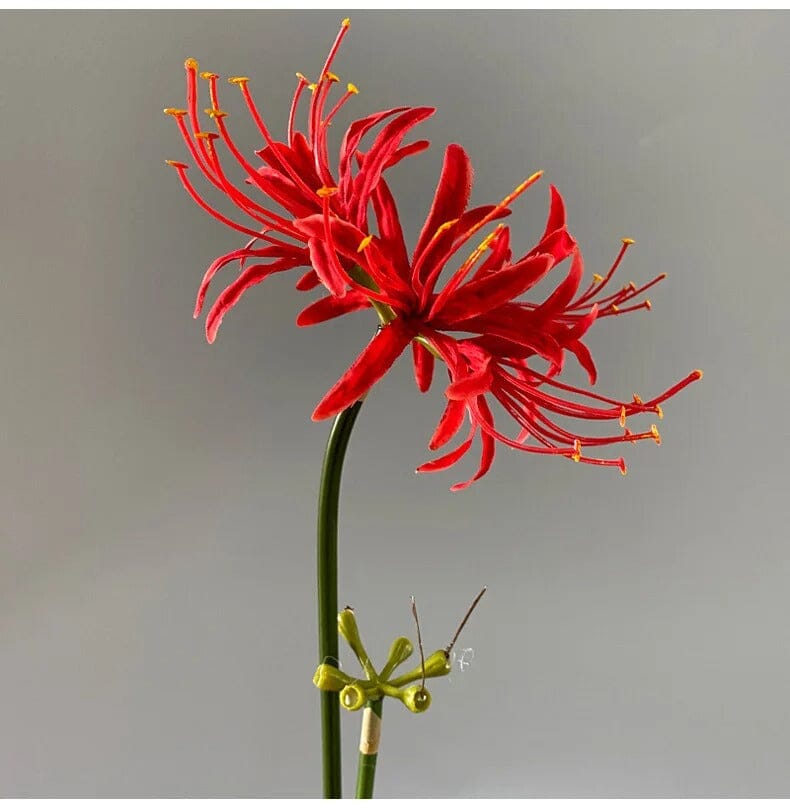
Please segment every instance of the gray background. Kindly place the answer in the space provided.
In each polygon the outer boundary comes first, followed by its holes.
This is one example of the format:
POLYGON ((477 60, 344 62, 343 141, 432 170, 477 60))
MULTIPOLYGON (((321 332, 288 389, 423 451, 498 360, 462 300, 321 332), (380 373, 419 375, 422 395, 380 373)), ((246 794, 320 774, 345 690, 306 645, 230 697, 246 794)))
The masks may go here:
MULTIPOLYGON (((465 494, 447 492, 460 475, 414 476, 442 404, 441 388, 422 398, 403 361, 368 400, 351 444, 342 517, 341 599, 355 605, 364 632, 379 657, 395 635, 412 632, 407 598, 417 596, 429 648, 441 647, 481 583, 490 590, 460 643, 476 652, 472 667, 435 686, 433 707, 421 717, 387 705, 378 784, 379 796, 787 796, 790 792, 790 657, 787 629, 790 558, 787 535, 788 262, 788 16, 784 14, 358 13, 335 71, 361 87, 353 115, 398 104, 435 104, 439 113, 420 130, 435 146, 392 175, 412 245, 448 141, 461 140, 477 169, 476 203, 497 200, 537 167, 562 189, 590 272, 607 268, 623 235, 638 239, 620 277, 644 282, 662 270, 671 276, 652 296, 654 311, 596 324, 590 339, 601 369, 600 390, 620 396, 657 392, 699 366, 707 377, 667 405, 663 446, 627 447, 630 475, 501 450, 491 474, 465 494)), ((241 241, 191 204, 161 159, 186 156, 162 106, 184 104, 182 60, 191 54, 222 75, 249 74, 273 131, 283 133, 295 70, 316 74, 342 13, 4 13, 0 21, 1 315, 0 373, 4 390, 0 443, 0 792, 5 795, 314 795, 319 792, 314 597, 313 524, 318 468, 328 426, 309 422, 312 407, 371 335, 369 312, 305 331, 292 324, 308 297, 293 290, 293 273, 248 293, 210 348, 190 310, 205 265, 241 241)), ((546 182, 514 208, 515 245, 526 250, 543 225, 546 182)), ((259 148, 234 90, 224 87, 233 130, 250 149, 259 148)), ((359 716, 345 716, 346 784, 352 784, 359 716)))

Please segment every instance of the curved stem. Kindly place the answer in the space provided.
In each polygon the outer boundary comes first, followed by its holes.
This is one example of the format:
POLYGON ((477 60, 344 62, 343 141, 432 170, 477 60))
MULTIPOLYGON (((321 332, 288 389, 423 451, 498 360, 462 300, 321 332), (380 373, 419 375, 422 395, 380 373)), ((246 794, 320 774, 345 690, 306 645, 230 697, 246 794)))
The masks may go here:
POLYGON ((356 792, 356 799, 373 799, 373 793, 380 735, 383 697, 368 702, 364 711, 360 743, 356 792))
MULTIPOLYGON (((317 540, 319 662, 339 666, 338 652, 337 541, 338 507, 343 462, 350 435, 362 404, 360 400, 337 416, 331 429, 324 458, 319 492, 317 540)), ((338 799, 342 794, 340 709, 337 693, 321 691, 321 706, 323 773, 323 789, 325 799, 338 799)))

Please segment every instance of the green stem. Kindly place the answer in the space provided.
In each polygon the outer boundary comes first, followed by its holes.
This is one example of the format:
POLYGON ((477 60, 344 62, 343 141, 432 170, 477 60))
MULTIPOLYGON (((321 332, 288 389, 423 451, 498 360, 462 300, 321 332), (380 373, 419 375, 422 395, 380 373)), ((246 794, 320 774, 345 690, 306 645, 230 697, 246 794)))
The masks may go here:
MULTIPOLYGON (((337 535, 339 495, 343 462, 350 435, 362 404, 360 400, 337 416, 331 429, 325 453, 321 477, 318 508, 317 543, 319 657, 319 662, 339 666, 337 575, 337 535)), ((340 709, 337 693, 322 691, 320 695, 322 727, 323 784, 324 798, 337 799, 342 797, 340 709)))
POLYGON ((375 714, 376 718, 372 719, 376 726, 374 752, 365 752, 368 748, 366 738, 367 719, 363 717, 363 730, 360 742, 360 753, 359 758, 356 791, 356 799, 372 799, 373 795, 375 776, 378 753, 378 743, 380 732, 380 724, 382 712, 383 697, 367 702, 365 712, 375 714))

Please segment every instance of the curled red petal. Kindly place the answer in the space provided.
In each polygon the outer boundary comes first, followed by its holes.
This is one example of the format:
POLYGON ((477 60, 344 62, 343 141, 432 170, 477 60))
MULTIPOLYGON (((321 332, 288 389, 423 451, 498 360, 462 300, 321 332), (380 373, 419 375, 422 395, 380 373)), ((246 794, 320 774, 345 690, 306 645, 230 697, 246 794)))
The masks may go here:
POLYGON ((402 318, 398 318, 380 329, 363 351, 335 385, 327 393, 314 410, 312 420, 317 421, 332 417, 358 400, 370 390, 385 374, 415 336, 416 327, 402 318))
POLYGON ((344 297, 346 289, 346 280, 340 272, 336 258, 330 254, 330 250, 324 241, 319 238, 310 238, 308 242, 311 262, 320 280, 334 296, 344 297))
POLYGON ((566 344, 566 348, 575 355, 581 366, 588 374, 590 385, 595 385, 597 378, 597 370, 591 353, 587 347, 579 340, 573 340, 566 344))
POLYGON ((450 488, 451 492, 456 492, 466 488, 486 474, 490 469, 495 457, 495 433, 494 420, 493 415, 484 397, 476 398, 473 410, 481 429, 481 458, 479 467, 476 473, 467 481, 455 484, 450 488))
POLYGON ((434 368, 434 355, 422 344, 414 341, 412 344, 415 380, 419 391, 424 393, 429 390, 432 380, 434 368))
POLYGON ((271 246, 259 249, 247 248, 238 249, 217 258, 206 271, 198 291, 193 315, 196 319, 202 310, 208 289, 216 273, 228 264, 234 261, 250 258, 260 258, 280 256, 283 252, 279 246, 271 246))
POLYGON ((387 183, 382 179, 375 188, 371 198, 379 232, 379 237, 383 250, 404 281, 408 281, 409 261, 402 229, 396 203, 387 183))
POLYGON ((442 170, 436 189, 431 208, 417 242, 413 256, 415 261, 423 252, 439 227, 445 223, 459 218, 466 209, 470 198, 473 179, 473 169, 468 154, 459 144, 450 144, 446 148, 442 170))
POLYGON ((427 107, 419 107, 406 110, 383 127, 363 159, 362 164, 353 184, 352 199, 350 203, 350 218, 359 226, 364 222, 371 192, 379 181, 382 173, 408 131, 435 112, 435 108, 427 107))
POLYGON ((449 468, 457 462, 468 452, 471 447, 473 439, 473 434, 458 447, 441 457, 424 463, 417 468, 416 472, 420 473, 435 472, 449 468))
POLYGON ((308 291, 313 289, 321 284, 320 279, 314 269, 310 269, 301 277, 300 277, 295 286, 298 291, 308 291))
POLYGON ((535 311, 535 315, 540 318, 547 318, 564 311, 578 290, 584 271, 584 266, 581 251, 577 248, 573 251, 570 269, 565 279, 561 282, 550 296, 535 311))
POLYGON ((463 424, 466 412, 466 404, 464 400, 448 400, 443 414, 427 446, 432 450, 436 450, 445 444, 456 435, 461 428, 463 424))
POLYGON ((567 222, 565 205, 562 197, 558 189, 553 184, 549 186, 550 201, 549 210, 546 226, 541 240, 560 229, 565 228, 567 222))
POLYGON ((272 274, 290 269, 300 264, 297 260, 289 259, 283 259, 266 265, 255 265, 245 268, 235 281, 226 287, 218 297, 209 312, 206 319, 206 336, 209 343, 214 342, 223 318, 249 288, 260 283, 272 274))
POLYGON ((356 311, 367 308, 371 306, 370 300, 365 296, 355 291, 349 291, 341 298, 329 295, 312 303, 302 310, 297 317, 296 324, 301 327, 310 326, 356 311))
POLYGON ((426 140, 419 140, 397 149, 384 167, 385 170, 390 168, 396 165, 407 157, 417 154, 426 150, 430 147, 430 141, 426 140))

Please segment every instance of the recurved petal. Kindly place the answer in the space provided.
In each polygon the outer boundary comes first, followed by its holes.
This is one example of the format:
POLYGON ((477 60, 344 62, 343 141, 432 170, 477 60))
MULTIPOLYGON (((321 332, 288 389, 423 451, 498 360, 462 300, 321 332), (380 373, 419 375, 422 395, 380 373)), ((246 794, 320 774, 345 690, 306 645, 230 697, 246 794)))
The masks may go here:
POLYGON ((333 295, 343 297, 346 291, 346 281, 338 264, 337 257, 331 254, 329 249, 325 242, 319 238, 310 238, 308 244, 311 262, 320 280, 333 295))
POLYGON ((298 260, 284 259, 265 265, 255 265, 248 267, 239 275, 235 281, 226 287, 216 300, 209 312, 206 321, 206 336, 209 343, 213 343, 223 319, 227 313, 239 300, 249 288, 260 283, 272 274, 290 269, 301 264, 298 260))
POLYGON ((426 392, 429 390, 432 380, 434 368, 434 356, 425 346, 417 342, 412 342, 414 373, 417 386, 420 392, 426 392))
POLYGON ((566 226, 566 211, 563 199, 557 188, 553 184, 549 186, 550 199, 550 203, 548 216, 542 240, 554 232, 566 226))
POLYGON ((358 310, 365 309, 371 306, 370 300, 365 296, 355 291, 349 291, 341 298, 330 295, 313 302, 301 311, 297 317, 296 322, 299 327, 311 326, 358 310))
POLYGON ((597 370, 592 355, 586 345, 579 340, 572 340, 566 344, 566 348, 575 355, 580 364, 588 374, 590 385, 595 385, 597 378, 597 370))
POLYGON ((314 269, 310 269, 301 277, 300 277, 295 286, 298 291, 309 291, 322 284, 314 269))
POLYGON ((430 141, 422 139, 401 147, 395 151, 390 159, 384 167, 385 170, 394 166, 407 157, 417 154, 426 150, 430 147, 430 141))
POLYGON ((424 463, 417 468, 416 472, 421 473, 434 472, 446 469, 450 467, 461 459, 470 449, 473 441, 474 433, 458 447, 441 457, 424 463))
POLYGON ((574 297, 579 287, 584 271, 584 267, 581 252, 576 247, 573 252, 570 269, 565 279, 561 282, 550 296, 536 309, 535 314, 537 318, 546 318, 563 311, 574 297))
POLYGON ((282 253, 279 247, 272 246, 260 249, 244 248, 238 249, 217 258, 206 271, 198 291, 193 317, 198 318, 203 307, 208 289, 216 273, 231 262, 244 260, 250 258, 260 258, 278 256, 282 253))
POLYGON ((463 424, 466 412, 466 404, 464 400, 451 400, 447 401, 445 410, 429 442, 428 447, 432 450, 436 450, 444 445, 457 434, 463 424))
POLYGON ((353 184, 353 199, 350 210, 351 219, 359 224, 365 215, 371 192, 378 182, 386 166, 399 147, 401 142, 410 129, 433 114, 436 109, 429 107, 409 108, 383 127, 363 159, 362 164, 353 184))
POLYGON ((493 415, 484 397, 477 398, 474 410, 478 412, 481 431, 481 458, 478 470, 469 480, 451 486, 451 492, 456 492, 466 488, 486 474, 490 469, 495 456, 495 440, 493 435, 486 430, 489 425, 492 431, 494 427, 493 415))
POLYGON ((473 171, 470 159, 464 148, 457 144, 450 144, 446 148, 442 170, 436 189, 431 208, 417 242, 413 257, 415 261, 423 252, 438 228, 445 223, 459 218, 466 209, 470 197, 473 179, 473 171))
POLYGON ((315 408, 312 419, 318 421, 332 417, 358 400, 370 390, 386 373, 416 335, 416 328, 402 318, 397 318, 380 329, 363 351, 335 385, 327 393, 315 408))

